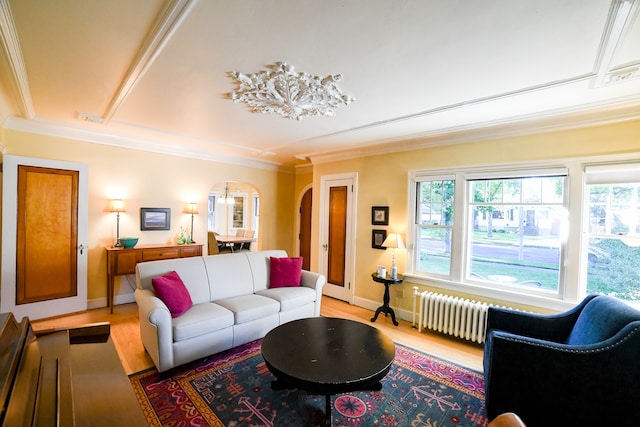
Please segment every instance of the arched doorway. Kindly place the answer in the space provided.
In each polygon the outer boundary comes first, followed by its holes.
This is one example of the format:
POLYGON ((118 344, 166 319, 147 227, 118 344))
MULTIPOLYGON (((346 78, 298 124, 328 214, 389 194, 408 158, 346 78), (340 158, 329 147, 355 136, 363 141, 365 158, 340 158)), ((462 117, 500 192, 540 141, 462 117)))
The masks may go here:
POLYGON ((208 196, 207 230, 216 232, 225 235, 235 235, 238 229, 254 231, 254 235, 257 239, 259 235, 260 196, 258 191, 252 184, 233 181, 217 182, 210 188, 208 196))

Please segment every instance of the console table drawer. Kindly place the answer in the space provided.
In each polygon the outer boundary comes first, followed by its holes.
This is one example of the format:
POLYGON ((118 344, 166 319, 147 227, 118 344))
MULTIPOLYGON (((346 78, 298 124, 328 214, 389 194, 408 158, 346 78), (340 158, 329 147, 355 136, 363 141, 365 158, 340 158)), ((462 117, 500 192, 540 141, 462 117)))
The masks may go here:
POLYGON ((180 250, 177 248, 163 248, 161 249, 145 249, 142 253, 142 262, 147 261, 178 258, 180 257, 180 250))
POLYGON ((199 245, 195 246, 185 246, 180 248, 180 257, 190 257, 201 256, 202 254, 202 245, 199 245))

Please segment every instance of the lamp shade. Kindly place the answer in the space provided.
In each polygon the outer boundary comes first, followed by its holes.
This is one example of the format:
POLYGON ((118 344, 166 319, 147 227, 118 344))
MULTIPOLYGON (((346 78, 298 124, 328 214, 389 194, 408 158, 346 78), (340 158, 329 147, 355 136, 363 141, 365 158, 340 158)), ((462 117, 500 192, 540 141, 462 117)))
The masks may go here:
POLYGON ((395 248, 404 249, 405 247, 402 237, 397 233, 392 233, 387 236, 387 237, 382 244, 383 247, 390 248, 395 248))
POLYGON ((186 203, 183 214, 184 213, 189 214, 198 214, 198 208, 197 203, 191 202, 187 203, 186 203))
POLYGON ((121 199, 112 199, 111 203, 111 207, 110 211, 113 212, 125 212, 123 200, 121 199))

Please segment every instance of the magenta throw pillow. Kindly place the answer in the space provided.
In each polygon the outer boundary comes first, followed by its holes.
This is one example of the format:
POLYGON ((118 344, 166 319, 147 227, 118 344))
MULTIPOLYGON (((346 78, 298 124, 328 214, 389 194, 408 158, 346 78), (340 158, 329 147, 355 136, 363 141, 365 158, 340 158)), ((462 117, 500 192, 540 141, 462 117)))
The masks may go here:
POLYGON ((169 308, 172 318, 178 317, 186 312, 193 304, 188 291, 183 282, 175 270, 162 276, 152 278, 152 286, 156 294, 165 304, 169 308))
POLYGON ((270 257, 270 275, 269 288, 287 287, 294 287, 301 286, 302 270, 303 257, 286 257, 282 258, 274 257, 270 257))

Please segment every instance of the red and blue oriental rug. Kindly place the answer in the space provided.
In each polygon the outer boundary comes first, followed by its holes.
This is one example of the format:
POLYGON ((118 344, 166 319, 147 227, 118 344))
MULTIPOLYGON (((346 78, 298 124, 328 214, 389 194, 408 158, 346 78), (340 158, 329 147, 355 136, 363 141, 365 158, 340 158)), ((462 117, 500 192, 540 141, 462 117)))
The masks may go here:
MULTIPOLYGON (((272 390, 270 384, 274 378, 268 370, 260 353, 261 339, 175 369, 163 377, 154 369, 131 375, 130 380, 150 426, 309 426, 322 425, 324 420, 325 397, 308 394, 301 390, 272 390)), ((396 356, 391 370, 382 382, 382 390, 341 394, 332 397, 332 426, 409 426, 414 427, 487 426, 487 419, 484 405, 483 378, 481 373, 453 364, 396 343, 396 356)))

